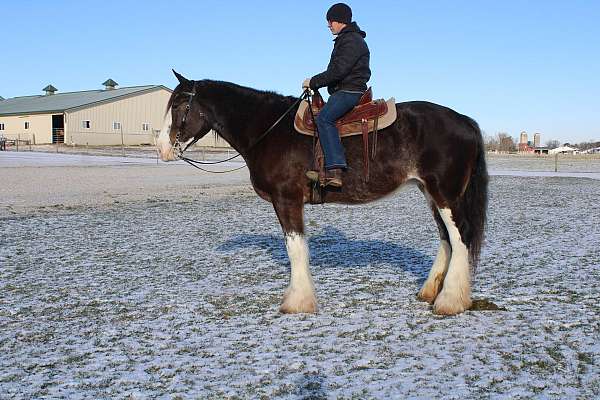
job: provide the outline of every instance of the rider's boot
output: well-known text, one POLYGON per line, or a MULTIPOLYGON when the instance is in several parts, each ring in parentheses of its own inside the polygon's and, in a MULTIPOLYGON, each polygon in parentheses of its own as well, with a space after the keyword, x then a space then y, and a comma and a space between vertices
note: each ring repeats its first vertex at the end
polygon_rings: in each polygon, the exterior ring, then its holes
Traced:
MULTIPOLYGON (((334 169, 326 170, 324 178, 320 183, 322 187, 330 186, 338 188, 342 186, 342 169, 336 168, 334 169)), ((308 179, 314 182, 319 182, 319 172, 315 170, 310 170, 305 173, 308 179)))
POLYGON ((342 187, 342 169, 338 168, 327 170, 326 171, 324 181, 322 184, 323 187, 330 186, 335 187, 337 188, 342 187))

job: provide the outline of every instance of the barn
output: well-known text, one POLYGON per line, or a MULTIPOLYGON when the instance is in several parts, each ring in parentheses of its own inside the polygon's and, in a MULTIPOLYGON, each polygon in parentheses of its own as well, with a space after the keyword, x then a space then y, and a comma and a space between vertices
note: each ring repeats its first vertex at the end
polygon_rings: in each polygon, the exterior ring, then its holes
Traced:
MULTIPOLYGON (((161 85, 152 85, 117 88, 118 84, 109 78, 103 83, 104 89, 59 93, 53 85, 46 86, 42 95, 27 96, 4 99, 0 103, 0 135, 7 139, 27 140, 34 144, 103 145, 137 145, 152 144, 163 124, 166 105, 173 90, 161 85)), ((227 143, 215 135, 209 134, 198 145, 210 147, 227 147, 227 143)))

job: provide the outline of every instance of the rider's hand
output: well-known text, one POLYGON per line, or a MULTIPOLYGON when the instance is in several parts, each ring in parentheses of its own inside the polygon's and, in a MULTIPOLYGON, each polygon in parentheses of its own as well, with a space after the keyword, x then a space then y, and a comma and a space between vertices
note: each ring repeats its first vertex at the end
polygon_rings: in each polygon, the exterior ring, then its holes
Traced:
POLYGON ((302 88, 305 89, 310 88, 310 80, 312 79, 308 78, 303 81, 302 88))

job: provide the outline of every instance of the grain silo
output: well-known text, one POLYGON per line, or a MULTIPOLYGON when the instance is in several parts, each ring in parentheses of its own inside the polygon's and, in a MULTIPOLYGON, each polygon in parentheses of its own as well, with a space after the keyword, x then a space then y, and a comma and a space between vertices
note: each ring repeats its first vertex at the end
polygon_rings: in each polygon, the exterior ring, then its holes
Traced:
POLYGON ((528 142, 528 136, 526 132, 524 131, 523 130, 520 134, 520 139, 519 143, 522 144, 527 144, 528 142))

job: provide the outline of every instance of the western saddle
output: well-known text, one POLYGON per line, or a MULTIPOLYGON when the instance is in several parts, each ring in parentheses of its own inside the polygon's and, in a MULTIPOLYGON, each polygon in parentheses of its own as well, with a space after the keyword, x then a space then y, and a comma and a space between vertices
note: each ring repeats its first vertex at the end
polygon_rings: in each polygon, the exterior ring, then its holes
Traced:
MULTIPOLYGON (((341 138, 361 134, 363 139, 363 174, 366 182, 369 178, 369 133, 373 132, 373 138, 371 154, 371 159, 375 158, 377 147, 377 131, 390 125, 396 120, 396 110, 394 97, 386 101, 382 99, 373 100, 372 88, 370 86, 359 101, 358 105, 335 122, 341 138)), ((312 113, 308 106, 308 102, 302 102, 295 117, 295 129, 303 134, 314 136, 315 132, 315 120, 325 103, 317 90, 313 95, 311 103, 312 113)), ((323 157, 320 145, 315 142, 315 167, 319 172, 320 178, 324 177, 323 157)))

